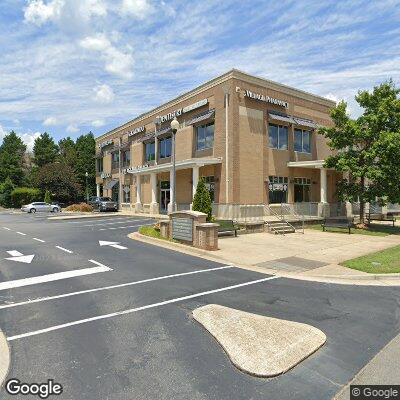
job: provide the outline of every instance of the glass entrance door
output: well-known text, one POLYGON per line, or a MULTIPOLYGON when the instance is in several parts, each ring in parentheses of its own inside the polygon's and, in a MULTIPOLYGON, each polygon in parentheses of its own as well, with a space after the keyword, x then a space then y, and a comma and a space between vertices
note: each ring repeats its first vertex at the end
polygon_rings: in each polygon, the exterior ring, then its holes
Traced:
POLYGON ((160 184, 160 213, 167 213, 168 211, 168 205, 170 201, 170 182, 168 181, 161 181, 160 184))

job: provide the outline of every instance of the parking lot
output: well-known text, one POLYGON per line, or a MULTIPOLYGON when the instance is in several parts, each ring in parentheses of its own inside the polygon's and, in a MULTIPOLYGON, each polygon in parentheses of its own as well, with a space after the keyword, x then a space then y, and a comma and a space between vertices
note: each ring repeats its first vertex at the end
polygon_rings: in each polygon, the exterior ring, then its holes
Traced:
MULTIPOLYGON (((64 387, 61 399, 287 399, 292 398, 329 399, 361 369, 398 331, 397 311, 400 291, 390 287, 355 287, 299 281, 260 274, 131 240, 126 235, 137 230, 140 225, 154 223, 152 219, 117 215, 71 220, 48 220, 48 214, 15 214, 0 212, 0 326, 10 343, 12 360, 9 375, 25 382, 42 382, 52 378, 64 387), (326 333, 328 339, 323 348, 285 375, 271 379, 250 377, 236 369, 214 339, 191 318, 191 311, 197 307, 211 302, 255 313, 311 324, 326 333)), ((11 398, 3 390, 1 398, 11 398)))

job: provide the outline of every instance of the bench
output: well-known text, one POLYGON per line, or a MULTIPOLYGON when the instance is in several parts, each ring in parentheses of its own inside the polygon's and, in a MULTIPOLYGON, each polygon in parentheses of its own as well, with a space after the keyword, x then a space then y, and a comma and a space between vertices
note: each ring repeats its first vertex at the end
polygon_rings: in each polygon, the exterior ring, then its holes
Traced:
POLYGON ((238 229, 233 220, 218 220, 214 221, 218 224, 219 224, 218 230, 218 234, 223 233, 234 233, 235 237, 237 237, 237 231, 238 229))
POLYGON ((394 228, 396 220, 396 219, 393 215, 387 214, 389 215, 381 214, 368 214, 367 216, 368 224, 370 224, 372 220, 373 221, 385 221, 392 222, 394 228))
POLYGON ((344 228, 348 229, 349 234, 351 233, 351 229, 354 225, 354 219, 350 218, 325 218, 322 224, 323 230, 325 233, 326 228, 344 228))

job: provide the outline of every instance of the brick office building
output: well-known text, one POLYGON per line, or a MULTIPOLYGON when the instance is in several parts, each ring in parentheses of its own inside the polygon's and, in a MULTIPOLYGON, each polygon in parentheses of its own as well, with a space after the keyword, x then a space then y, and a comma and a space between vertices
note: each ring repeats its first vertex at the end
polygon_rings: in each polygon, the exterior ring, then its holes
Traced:
POLYGON ((137 211, 151 213, 167 212, 173 195, 170 186, 172 171, 170 122, 175 116, 181 125, 176 134, 176 202, 179 209, 189 209, 199 177, 204 177, 217 211, 220 205, 233 204, 275 204, 288 203, 317 204, 320 211, 336 201, 335 194, 336 182, 339 176, 336 172, 323 168, 324 160, 330 153, 325 138, 317 134, 316 127, 330 125, 329 111, 335 104, 330 100, 236 70, 232 70, 96 138, 97 149, 96 160, 97 175, 96 179, 98 194, 121 200, 121 206, 133 208, 137 211))

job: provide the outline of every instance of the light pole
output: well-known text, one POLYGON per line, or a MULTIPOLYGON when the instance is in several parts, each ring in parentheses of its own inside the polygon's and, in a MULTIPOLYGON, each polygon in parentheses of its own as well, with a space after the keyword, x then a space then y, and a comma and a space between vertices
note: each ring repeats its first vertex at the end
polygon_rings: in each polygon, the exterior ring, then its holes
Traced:
POLYGON ((175 152, 176 148, 175 141, 175 136, 177 131, 179 127, 179 123, 176 118, 175 116, 174 118, 171 122, 172 136, 172 157, 173 165, 172 188, 173 198, 172 207, 172 211, 176 211, 177 210, 176 203, 176 165, 175 152))
POLYGON ((87 171, 85 174, 86 190, 86 201, 88 204, 89 200, 88 185, 88 175, 89 175, 87 171))

